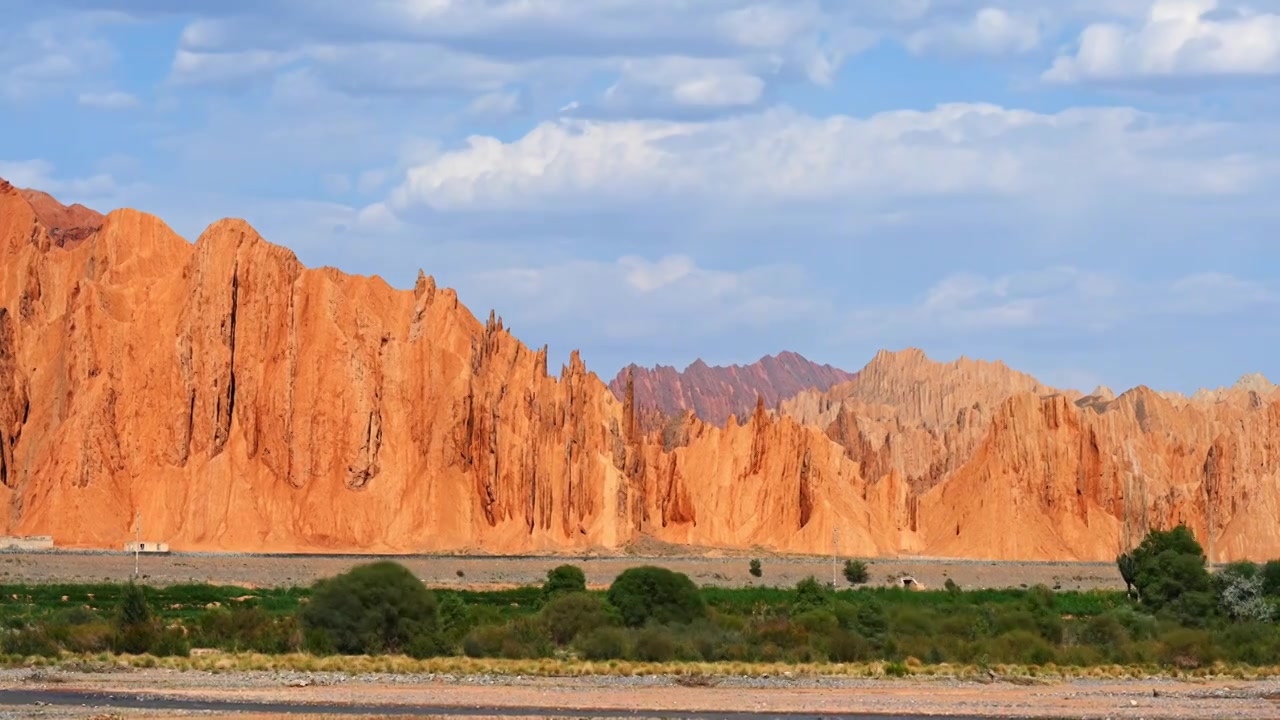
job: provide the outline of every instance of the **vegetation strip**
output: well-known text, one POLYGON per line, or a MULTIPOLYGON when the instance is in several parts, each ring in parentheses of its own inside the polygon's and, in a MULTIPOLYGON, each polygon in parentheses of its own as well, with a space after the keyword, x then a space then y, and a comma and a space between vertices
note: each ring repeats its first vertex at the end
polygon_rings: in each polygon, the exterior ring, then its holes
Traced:
MULTIPOLYGON (((1267 676, 1280 661, 1280 563, 1234 563, 1210 574, 1200 547, 1186 527, 1150 533, 1141 545, 1117 559, 1131 591, 1055 592, 1049 588, 968 591, 951 583, 942 591, 863 587, 870 573, 862 562, 847 562, 842 589, 807 578, 793 587, 699 588, 684 574, 644 565, 623 571, 606 591, 587 591, 583 571, 570 564, 552 569, 543 585, 496 591, 431 590, 399 563, 371 562, 307 588, 255 590, 201 584, 148 588, 135 584, 0 586, 0 615, 6 628, 0 646, 5 664, 86 663, 98 666, 183 663, 192 667, 326 667, 330 664, 420 668, 467 659, 535 663, 538 674, 632 674, 676 668, 679 675, 759 674, 762 668, 791 668, 814 674, 874 676, 936 675, 987 677, 1015 672, 1021 677, 1147 676, 1153 674, 1231 674, 1238 677, 1267 676)), ((752 560, 751 573, 767 582, 768 568, 752 560)))

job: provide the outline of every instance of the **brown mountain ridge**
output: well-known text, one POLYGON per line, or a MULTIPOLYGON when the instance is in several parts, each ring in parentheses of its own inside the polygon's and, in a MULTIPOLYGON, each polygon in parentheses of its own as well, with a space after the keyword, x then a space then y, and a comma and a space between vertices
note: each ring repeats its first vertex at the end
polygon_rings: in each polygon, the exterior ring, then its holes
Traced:
POLYGON ((140 514, 145 537, 182 550, 513 553, 618 552, 639 541, 826 554, 838 528, 842 555, 880 556, 906 554, 1024 560, 1108 560, 1142 528, 1188 522, 1219 560, 1280 556, 1280 397, 1257 379, 1190 399, 1137 388, 1117 397, 1058 392, 994 362, 933 363, 918 350, 880 354, 850 381, 780 402, 780 414, 758 401, 746 422, 717 426, 686 414, 658 433, 645 430, 633 381, 618 397, 574 355, 552 376, 545 349, 530 349, 515 339, 493 312, 483 322, 425 273, 411 290, 395 290, 379 279, 303 267, 289 250, 267 243, 244 220, 219 220, 191 244, 153 216, 127 209, 101 215, 39 205, 42 199, 0 184, 0 534, 50 534, 64 547, 120 548, 140 514))
POLYGON ((813 362, 794 352, 785 351, 774 355, 768 355, 748 365, 710 366, 699 358, 680 372, 671 366, 640 367, 634 364, 622 369, 610 383, 609 388, 619 400, 623 399, 629 380, 634 383, 634 399, 638 409, 655 411, 664 416, 678 416, 690 411, 703 421, 722 427, 733 416, 748 417, 761 397, 771 409, 782 400, 806 390, 824 391, 836 384, 852 380, 856 374, 813 362))

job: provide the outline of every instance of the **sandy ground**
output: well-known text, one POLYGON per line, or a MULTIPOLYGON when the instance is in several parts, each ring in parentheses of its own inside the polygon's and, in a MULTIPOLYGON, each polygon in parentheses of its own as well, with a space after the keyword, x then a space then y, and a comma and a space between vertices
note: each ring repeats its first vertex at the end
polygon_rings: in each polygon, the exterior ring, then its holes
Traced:
MULTIPOLYGON (((661 565, 686 574, 700 584, 731 586, 760 585, 790 586, 810 575, 825 581, 834 575, 830 559, 763 558, 763 578, 755 579, 748 572, 749 558, 681 557, 511 558, 402 556, 395 557, 431 585, 443 587, 496 587, 541 583, 550 568, 568 562, 582 567, 591 586, 605 587, 624 569, 642 564, 661 565)), ((929 588, 941 588, 949 578, 964 588, 1015 587, 1042 584, 1064 590, 1124 589, 1119 575, 1113 563, 1026 563, 948 560, 880 559, 868 561, 872 585, 886 585, 907 574, 929 588)), ((177 554, 165 556, 143 556, 138 560, 143 581, 157 585, 192 582, 242 585, 252 587, 307 585, 320 578, 336 575, 373 557, 226 556, 177 554)), ((135 558, 125 554, 24 553, 0 552, 0 583, 119 582, 133 575, 135 558)))
MULTIPOLYGON (((428 676, 407 678, 261 673, 210 673, 149 670, 110 674, 42 673, 18 670, 0 672, 0 689, 82 690, 143 695, 264 702, 428 705, 474 708, 479 716, 502 708, 571 709, 590 717, 593 710, 623 709, 661 714, 667 711, 895 714, 911 717, 960 715, 983 717, 1232 719, 1280 718, 1280 680, 1260 681, 1066 681, 1036 685, 966 682, 951 680, 868 680, 833 678, 725 678, 712 687, 682 687, 666 677, 620 678, 521 678, 428 676)), ((43 707, 23 708, 22 715, 36 717, 90 717, 107 709, 43 707)), ((117 715, 166 716, 154 711, 113 710, 117 715)), ((167 716, 191 715, 190 711, 170 711, 167 716)))

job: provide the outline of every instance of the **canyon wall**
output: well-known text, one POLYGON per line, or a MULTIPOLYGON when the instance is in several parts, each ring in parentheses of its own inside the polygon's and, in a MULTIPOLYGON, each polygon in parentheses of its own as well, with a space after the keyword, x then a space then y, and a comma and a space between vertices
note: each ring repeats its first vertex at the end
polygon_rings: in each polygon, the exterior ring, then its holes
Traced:
POLYGON ((99 214, 58 205, 0 182, 0 496, 3 534, 52 535, 59 546, 119 548, 141 517, 143 536, 181 550, 530 553, 617 552, 640 542, 826 554, 838 528, 842 554, 870 556, 908 554, 1019 559, 1110 559, 1135 529, 1185 520, 1200 532, 1212 523, 1216 559, 1279 556, 1280 397, 1256 383, 1186 400, 1139 388, 1116 398, 1059 393, 995 364, 936 364, 914 351, 881 354, 851 382, 782 402, 779 414, 759 397, 753 410, 720 426, 685 413, 658 432, 647 426, 633 380, 615 394, 574 355, 553 374, 545 351, 520 344, 493 312, 483 321, 424 273, 410 291, 328 268, 309 269, 240 220, 220 220, 190 244, 156 218, 130 209, 99 214))

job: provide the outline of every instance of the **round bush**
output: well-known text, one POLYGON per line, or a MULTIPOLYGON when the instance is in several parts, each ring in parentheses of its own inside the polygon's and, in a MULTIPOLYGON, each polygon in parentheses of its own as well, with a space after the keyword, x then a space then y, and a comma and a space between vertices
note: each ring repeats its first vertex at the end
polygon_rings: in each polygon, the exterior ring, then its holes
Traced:
POLYGON ((633 627, 642 626, 651 621, 663 624, 674 623, 687 624, 707 615, 707 607, 696 586, 686 575, 655 566, 642 566, 625 570, 614 581, 607 594, 608 602, 619 610, 625 625, 633 627))
POLYGON ((556 567, 548 571, 546 581, 543 587, 544 594, 548 596, 564 592, 586 592, 585 573, 577 566, 565 564, 556 567))
POLYGON ((314 586, 311 601, 300 610, 300 620, 306 635, 308 648, 316 652, 332 651, 342 654, 409 654, 420 658, 435 653, 437 645, 437 602, 432 592, 404 566, 390 561, 382 561, 355 567, 346 573, 319 582, 314 586))

